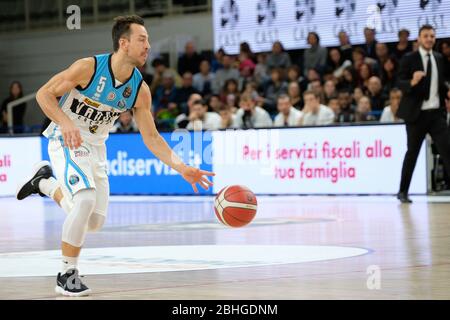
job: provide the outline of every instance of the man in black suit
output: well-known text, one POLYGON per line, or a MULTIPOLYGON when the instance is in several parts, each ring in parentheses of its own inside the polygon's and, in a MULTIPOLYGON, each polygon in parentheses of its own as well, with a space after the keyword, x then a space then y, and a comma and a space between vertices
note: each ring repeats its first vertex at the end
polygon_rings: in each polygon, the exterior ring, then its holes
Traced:
POLYGON ((412 202, 408 196, 408 191, 419 152, 425 136, 429 133, 442 157, 446 172, 450 172, 450 152, 446 119, 445 100, 448 91, 444 77, 444 64, 442 56, 438 53, 432 50, 436 40, 434 28, 430 25, 423 25, 419 31, 418 41, 420 46, 419 50, 404 55, 402 59, 399 74, 399 86, 403 93, 397 116, 405 121, 407 134, 407 150, 403 163, 400 187, 397 197, 403 204, 412 202))

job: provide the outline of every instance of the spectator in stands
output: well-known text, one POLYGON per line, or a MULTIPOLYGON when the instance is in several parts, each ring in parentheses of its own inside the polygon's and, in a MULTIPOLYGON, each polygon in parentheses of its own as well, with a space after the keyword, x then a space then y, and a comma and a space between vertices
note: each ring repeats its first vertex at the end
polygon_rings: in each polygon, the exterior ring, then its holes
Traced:
POLYGON ((268 71, 267 62, 267 55, 264 53, 260 53, 256 55, 257 63, 254 72, 254 79, 257 83, 262 84, 270 79, 268 71))
POLYGON ((177 107, 176 100, 177 90, 175 86, 172 72, 166 70, 162 77, 162 84, 156 88, 155 93, 153 99, 153 111, 156 119, 167 119, 172 117, 175 118, 179 111, 177 107))
POLYGON ((285 94, 278 95, 277 104, 277 108, 279 113, 276 116, 274 120, 274 127, 290 127, 297 126, 303 113, 292 106, 289 96, 285 94))
POLYGON ((235 121, 236 116, 232 111, 230 107, 226 106, 221 106, 218 113, 219 113, 221 120, 220 129, 223 129, 232 128, 235 121))
POLYGON ((230 95, 227 95, 225 104, 234 114, 238 109, 239 98, 237 95, 233 94, 228 94, 230 95))
POLYGON ((365 43, 360 47, 365 51, 365 56, 374 59, 376 59, 376 46, 377 42, 375 36, 376 32, 374 28, 365 27, 364 30, 365 43))
POLYGON ((357 85, 357 78, 355 73, 355 69, 353 67, 349 66, 350 67, 346 67, 343 71, 342 76, 339 80, 337 87, 339 90, 344 89, 351 91, 355 90, 354 89, 357 85))
POLYGON ((252 60, 253 63, 256 63, 256 57, 254 53, 252 51, 250 46, 247 42, 243 42, 241 43, 240 44, 240 49, 239 54, 240 54, 244 53, 248 58, 252 60))
POLYGON ((309 83, 308 88, 307 90, 310 91, 314 92, 319 98, 320 103, 324 103, 325 99, 324 92, 322 84, 323 83, 319 80, 314 80, 309 83))
POLYGON ((181 113, 175 118, 174 123, 174 127, 177 128, 182 128, 182 129, 186 128, 189 122, 189 116, 192 111, 193 106, 194 102, 202 100, 202 96, 200 94, 194 93, 189 98, 187 102, 187 110, 181 113))
POLYGON ((186 128, 189 130, 199 131, 204 130, 216 130, 220 128, 221 124, 221 117, 215 112, 208 112, 208 107, 206 103, 202 100, 198 100, 193 103, 191 111, 188 118, 189 122, 186 128))
POLYGON ((335 81, 331 80, 327 80, 324 84, 323 88, 324 100, 323 99, 324 104, 328 105, 330 99, 335 98, 337 97, 337 93, 336 88, 335 81))
POLYGON ((238 81, 238 86, 240 91, 242 91, 245 87, 246 83, 253 81, 253 76, 256 65, 249 56, 247 52, 241 52, 239 56, 239 71, 240 75, 238 81))
POLYGON ((370 65, 366 63, 362 63, 358 69, 358 86, 362 88, 364 92, 365 90, 366 92, 369 82, 369 80, 374 74, 370 65))
POLYGON ((444 77, 448 80, 446 81, 450 81, 450 39, 446 39, 442 41, 441 42, 438 51, 442 54, 444 62, 443 71, 444 69, 444 77))
POLYGON ((138 70, 139 70, 142 76, 145 83, 149 86, 151 86, 153 79, 153 75, 147 72, 147 63, 146 63, 142 66, 138 66, 138 70))
POLYGON ((360 47, 355 47, 352 52, 352 56, 353 66, 355 70, 358 70, 363 63, 367 63, 368 64, 372 67, 376 64, 376 60, 369 57, 366 57, 364 50, 360 47))
MULTIPOLYGON (((287 70, 287 81, 290 82, 297 82, 302 90, 306 90, 307 84, 307 80, 303 76, 301 73, 299 66, 295 65, 291 65, 287 70)), ((318 73, 317 76, 319 76, 318 73)))
POLYGON ((372 112, 371 103, 369 97, 365 96, 363 96, 359 99, 355 115, 356 121, 356 122, 375 121, 376 121, 376 118, 370 113, 372 112))
POLYGON ((313 68, 317 69, 321 74, 326 66, 327 58, 327 48, 320 46, 320 39, 317 33, 313 32, 309 32, 307 38, 307 43, 311 46, 304 50, 303 61, 303 67, 306 71, 313 68))
POLYGON ((226 54, 223 48, 220 48, 219 50, 215 52, 214 57, 211 62, 211 70, 214 74, 215 73, 220 69, 224 67, 223 66, 222 61, 223 63, 223 58, 226 54))
POLYGON ((380 122, 384 123, 389 122, 401 122, 402 120, 396 117, 396 115, 400 102, 402 94, 401 90, 397 88, 394 88, 390 90, 389 106, 386 106, 383 111, 380 120, 380 122))
POLYGON ((162 85, 163 79, 163 74, 165 74, 170 73, 175 82, 175 86, 179 87, 180 85, 181 87, 182 80, 180 76, 174 69, 170 68, 168 68, 166 63, 163 59, 157 58, 155 58, 152 62, 152 66, 154 69, 154 75, 153 80, 151 86, 151 91, 154 92, 158 87, 162 85))
POLYGON ((331 70, 333 73, 333 77, 337 78, 341 77, 345 68, 349 67, 353 64, 352 63, 350 59, 345 59, 338 48, 333 48, 329 50, 328 62, 328 66, 331 70))
POLYGON ((266 64, 269 70, 270 71, 275 68, 287 68, 291 65, 291 61, 290 57, 288 53, 284 51, 284 47, 282 45, 280 41, 275 41, 272 46, 272 52, 268 55, 267 59, 266 64))
POLYGON ((399 60, 402 58, 405 53, 412 51, 412 45, 409 41, 408 39, 410 34, 409 30, 405 29, 401 29, 398 33, 398 38, 399 40, 395 47, 394 51, 395 57, 399 60))
POLYGON ((375 48, 376 52, 376 59, 378 63, 379 66, 383 66, 384 62, 388 59, 389 55, 389 51, 388 46, 384 43, 377 43, 375 48))
MULTIPOLYGON (((9 91, 9 96, 2 102, 0 110, 0 132, 7 132, 7 121, 8 117, 7 110, 7 105, 11 102, 20 98, 23 97, 23 91, 22 84, 18 81, 14 81, 10 84, 9 91)), ((12 116, 13 124, 14 128, 13 129, 14 133, 23 133, 24 117, 27 106, 25 102, 14 107, 12 116)))
POLYGON ((359 101, 360 98, 364 96, 364 92, 363 91, 360 87, 356 87, 353 92, 353 100, 355 105, 358 105, 359 101))
POLYGON ((188 41, 185 46, 185 52, 179 57, 178 62, 178 73, 181 75, 185 73, 186 72, 190 72, 193 74, 195 74, 199 72, 199 66, 202 59, 201 55, 199 55, 196 51, 195 45, 192 41, 188 41))
POLYGON ((327 105, 333 112, 335 116, 334 121, 335 122, 337 121, 337 117, 340 113, 341 111, 338 98, 336 97, 331 99, 330 99, 327 105))
POLYGON ((288 93, 290 100, 291 105, 295 108, 299 110, 302 110, 304 105, 303 103, 300 86, 299 86, 298 82, 294 81, 293 81, 289 83, 288 88, 288 93))
POLYGON ((216 72, 215 78, 213 84, 213 93, 215 94, 219 94, 221 90, 224 86, 226 81, 229 79, 233 79, 237 80, 239 77, 239 71, 235 68, 232 65, 233 62, 231 57, 228 55, 224 55, 223 58, 223 68, 222 68, 216 72))
POLYGON ((206 96, 212 93, 212 87, 214 80, 215 74, 211 72, 210 68, 210 64, 208 60, 202 60, 199 67, 200 71, 200 72, 195 74, 193 77, 193 84, 194 88, 204 96, 206 96))
POLYGON ((383 91, 386 96, 390 91, 392 88, 397 87, 397 82, 398 64, 397 57, 396 59, 395 55, 392 55, 384 62, 381 74, 381 78, 383 87, 383 91))
POLYGON ((316 93, 312 91, 304 91, 303 97, 305 105, 303 111, 303 115, 299 121, 299 125, 307 126, 324 125, 332 124, 334 122, 335 116, 334 112, 328 107, 320 103, 320 96, 316 93))
POLYGON ((220 99, 219 95, 211 95, 208 100, 208 104, 209 108, 210 111, 219 112, 220 109, 223 105, 222 101, 220 99))
POLYGON ((242 95, 239 104, 240 107, 236 114, 235 120, 233 126, 235 128, 242 128, 246 129, 253 128, 272 127, 272 120, 268 112, 262 108, 256 105, 256 101, 252 97, 248 95, 242 95))
POLYGON ((373 76, 369 79, 368 84, 368 88, 366 94, 369 98, 371 103, 372 110, 381 112, 383 110, 385 106, 385 102, 387 98, 383 93, 383 89, 382 84, 380 78, 376 77, 377 76, 373 76))
POLYGON ((349 38, 346 32, 345 31, 341 31, 338 33, 339 45, 340 43, 339 49, 343 58, 344 62, 346 60, 350 60, 351 62, 352 56, 352 46, 350 42, 349 38))
POLYGON ((113 133, 131 133, 138 132, 138 129, 136 124, 130 111, 126 111, 121 113, 117 121, 113 127, 110 132, 113 133))
POLYGON ((238 83, 237 79, 233 79, 235 78, 226 80, 224 85, 220 94, 221 101, 224 103, 226 103, 228 95, 230 95, 231 94, 236 96, 237 98, 240 94, 240 92, 238 87, 238 83))
POLYGON ((356 107, 352 102, 352 97, 351 92, 345 89, 343 89, 338 92, 338 100, 340 112, 337 114, 336 121, 340 123, 347 123, 354 122, 355 120, 355 115, 356 107))
POLYGON ((199 93, 198 90, 193 87, 193 76, 191 72, 188 71, 183 74, 182 81, 182 85, 181 87, 176 89, 175 99, 175 103, 177 103, 178 107, 181 112, 183 112, 187 110, 187 104, 186 104, 190 96, 194 93, 199 93))
POLYGON ((264 92, 264 97, 262 101, 264 109, 270 113, 275 114, 276 112, 277 99, 278 95, 287 93, 287 84, 282 78, 282 73, 281 69, 277 68, 273 68, 271 71, 271 80, 268 85, 264 92))
POLYGON ((248 82, 245 87, 241 94, 241 95, 246 94, 250 95, 255 101, 258 101, 260 98, 259 94, 257 90, 258 86, 256 82, 254 81, 250 82, 248 82))

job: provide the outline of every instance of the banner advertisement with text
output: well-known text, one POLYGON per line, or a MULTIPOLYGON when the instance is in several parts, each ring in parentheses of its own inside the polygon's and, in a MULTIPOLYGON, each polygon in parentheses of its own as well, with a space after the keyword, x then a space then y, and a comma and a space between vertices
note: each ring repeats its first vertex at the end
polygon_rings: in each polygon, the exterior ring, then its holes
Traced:
POLYGON ((420 26, 427 23, 432 25, 436 28, 437 38, 450 37, 450 0, 444 0, 357 0, 213 0, 213 19, 214 43, 215 51, 222 47, 228 54, 238 54, 240 42, 248 42, 254 52, 270 51, 273 42, 277 40, 281 41, 286 49, 300 49, 308 47, 306 40, 308 32, 313 31, 318 33, 323 46, 338 46, 338 33, 342 30, 346 31, 350 38, 352 44, 360 44, 364 42, 363 30, 366 26, 376 29, 378 42, 391 42, 398 41, 397 32, 404 27, 409 30, 411 34, 410 39, 415 39, 420 26))
POLYGON ((0 196, 14 195, 18 184, 23 180, 30 175, 34 164, 41 160, 41 137, 28 137, 26 138, 0 138, 0 196))
MULTIPOLYGON (((216 174, 214 181, 214 193, 231 184, 244 184, 256 193, 265 194, 394 194, 398 191, 402 164, 406 148, 406 133, 403 125, 371 126, 325 127, 294 129, 253 130, 241 131, 221 131, 213 132, 213 169, 216 174)), ((426 162, 425 142, 418 159, 410 189, 410 193, 423 194, 427 192, 426 162)))

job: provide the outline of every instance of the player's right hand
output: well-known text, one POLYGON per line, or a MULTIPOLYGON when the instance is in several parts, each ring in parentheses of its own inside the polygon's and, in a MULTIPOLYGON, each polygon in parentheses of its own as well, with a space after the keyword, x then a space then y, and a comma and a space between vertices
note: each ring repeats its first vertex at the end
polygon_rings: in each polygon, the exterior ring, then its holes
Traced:
POLYGON ((422 78, 426 75, 424 71, 415 71, 413 75, 413 77, 411 81, 411 85, 414 86, 418 83, 419 83, 422 78))
POLYGON ((83 141, 81 137, 79 128, 75 126, 73 122, 69 118, 68 120, 60 125, 61 131, 63 138, 65 147, 69 147, 71 149, 76 149, 80 147, 83 141))

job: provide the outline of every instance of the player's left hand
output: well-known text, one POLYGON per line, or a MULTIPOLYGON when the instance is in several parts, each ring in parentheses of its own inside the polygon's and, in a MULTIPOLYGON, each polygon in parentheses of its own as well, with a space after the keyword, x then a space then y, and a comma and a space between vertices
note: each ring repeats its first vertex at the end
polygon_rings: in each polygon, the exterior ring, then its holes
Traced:
POLYGON ((188 166, 183 171, 181 174, 184 179, 191 184, 193 189, 195 193, 198 193, 198 189, 196 185, 198 183, 203 189, 208 190, 209 187, 213 185, 213 183, 207 179, 208 178, 204 176, 213 176, 216 174, 215 173, 188 166))

